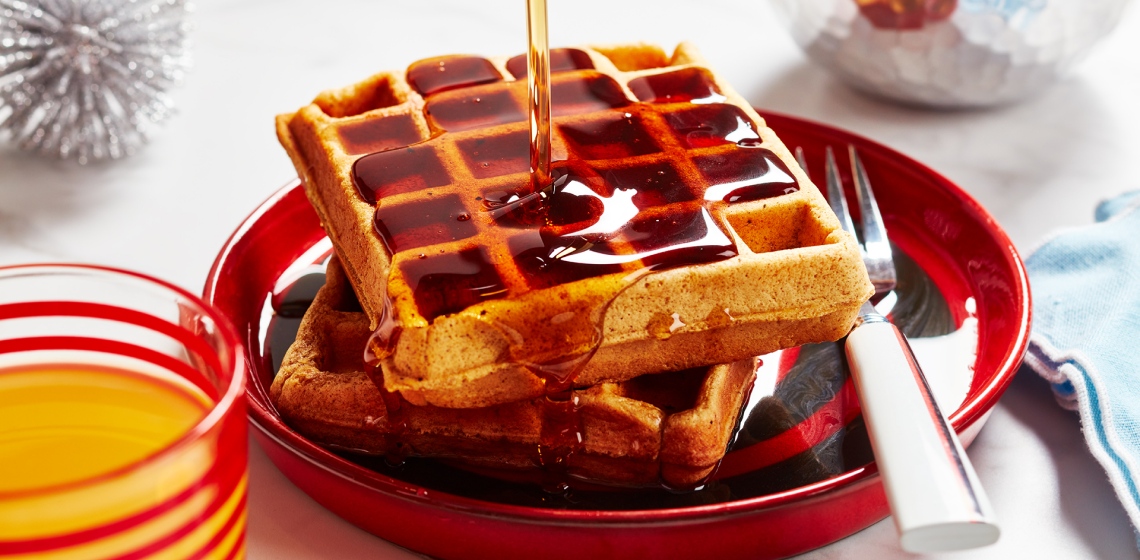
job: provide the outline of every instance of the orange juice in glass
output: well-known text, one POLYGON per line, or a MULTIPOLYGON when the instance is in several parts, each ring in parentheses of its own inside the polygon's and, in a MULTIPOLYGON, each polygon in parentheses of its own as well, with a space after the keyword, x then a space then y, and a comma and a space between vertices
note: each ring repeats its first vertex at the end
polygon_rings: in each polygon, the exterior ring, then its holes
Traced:
POLYGON ((243 392, 245 372, 238 339, 226 320, 191 294, 169 284, 129 272, 79 265, 33 265, 0 268, 0 558, 243 558, 247 455, 243 392))

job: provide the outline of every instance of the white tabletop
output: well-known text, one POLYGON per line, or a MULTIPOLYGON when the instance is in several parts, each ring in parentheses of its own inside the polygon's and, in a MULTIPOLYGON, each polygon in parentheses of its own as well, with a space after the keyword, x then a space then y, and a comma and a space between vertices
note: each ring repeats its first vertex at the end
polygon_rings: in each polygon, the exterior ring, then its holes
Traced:
MULTIPOLYGON (((273 115, 300 107, 322 89, 352 83, 378 70, 401 68, 419 58, 450 53, 514 54, 526 48, 524 2, 440 0, 431 2, 199 0, 194 18, 195 67, 175 96, 182 112, 158 132, 151 145, 132 159, 85 167, 30 157, 0 147, 0 264, 40 261, 82 261, 135 269, 199 292, 218 249, 247 214, 295 173, 273 135, 273 115)), ((1026 254, 1057 228, 1089 223, 1097 201, 1140 186, 1140 63, 1140 10, 1132 9, 1119 27, 1070 78, 1022 104, 982 111, 930 112, 891 105, 856 94, 807 61, 774 20, 765 0, 586 0, 554 1, 550 7, 552 45, 646 41, 669 46, 686 39, 696 43, 711 62, 753 105, 833 124, 890 145, 943 173, 982 201, 1026 254)), ((1023 369, 969 451, 1002 523, 1004 535, 995 546, 945 558, 1121 558, 1137 556, 1135 536, 1101 469, 1086 449, 1076 415, 1057 408, 1045 382, 1023 369)), ((251 443, 248 545, 251 558, 412 558, 417 557, 334 517, 290 484, 251 443)), ((805 557, 810 558, 904 558, 889 520, 805 557)))

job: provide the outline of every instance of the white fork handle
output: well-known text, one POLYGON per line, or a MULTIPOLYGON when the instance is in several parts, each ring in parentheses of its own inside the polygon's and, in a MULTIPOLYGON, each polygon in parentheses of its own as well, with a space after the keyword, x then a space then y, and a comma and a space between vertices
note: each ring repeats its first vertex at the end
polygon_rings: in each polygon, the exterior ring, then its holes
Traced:
POLYGON ((983 546, 996 542, 1000 532, 988 500, 954 431, 940 411, 904 336, 891 323, 867 321, 855 327, 847 338, 846 351, 860 399, 873 450, 903 549, 918 553, 958 550, 983 546))

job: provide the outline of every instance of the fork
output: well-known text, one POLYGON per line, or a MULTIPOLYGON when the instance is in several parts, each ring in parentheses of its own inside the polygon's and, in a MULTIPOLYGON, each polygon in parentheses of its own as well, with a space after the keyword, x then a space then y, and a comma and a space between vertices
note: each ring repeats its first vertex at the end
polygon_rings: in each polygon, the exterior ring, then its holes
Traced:
MULTIPOLYGON (((871 442, 903 550, 919 553, 968 549, 993 544, 1000 533, 990 506, 974 470, 948 420, 943 416, 904 335, 868 302, 864 303, 844 346, 859 397, 871 442)), ((877 296, 895 289, 896 275, 889 239, 865 169, 853 146, 848 148, 862 225, 861 254, 877 296)), ((834 154, 829 146, 826 152, 826 177, 828 200, 843 229, 856 237, 834 154)), ((807 170, 801 148, 795 149, 801 168, 807 170)))

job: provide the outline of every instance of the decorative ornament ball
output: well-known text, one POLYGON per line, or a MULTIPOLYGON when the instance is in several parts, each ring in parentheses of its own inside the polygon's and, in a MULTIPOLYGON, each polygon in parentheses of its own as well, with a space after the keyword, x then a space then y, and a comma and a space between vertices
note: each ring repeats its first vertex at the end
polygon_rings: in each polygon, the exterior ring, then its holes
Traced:
POLYGON ((115 159, 131 154, 144 145, 155 127, 175 111, 167 92, 180 82, 189 64, 187 37, 189 4, 183 0, 0 0, 0 140, 9 140, 24 149, 85 163, 96 160, 115 159))
POLYGON ((974 107, 1006 103, 1033 95, 1067 73, 1103 37, 1112 30, 1129 0, 771 0, 795 39, 809 57, 860 90, 907 103, 938 107, 974 107))

